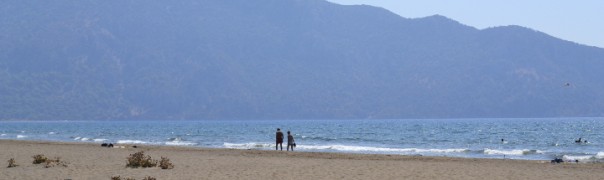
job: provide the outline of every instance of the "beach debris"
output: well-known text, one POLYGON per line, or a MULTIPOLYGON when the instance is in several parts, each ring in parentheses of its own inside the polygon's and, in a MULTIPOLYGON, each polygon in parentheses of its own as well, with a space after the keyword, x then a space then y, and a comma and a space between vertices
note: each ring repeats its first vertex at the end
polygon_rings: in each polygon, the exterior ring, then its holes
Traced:
POLYGON ((563 159, 559 158, 555 158, 554 160, 551 160, 551 163, 563 163, 564 162, 563 159))
POLYGON ((126 166, 128 167, 135 168, 141 167, 145 168, 150 167, 155 167, 157 164, 157 160, 154 160, 148 155, 145 156, 144 151, 140 151, 133 154, 129 154, 131 155, 127 158, 127 162, 126 166))
POLYGON ((148 177, 143 178, 143 180, 156 180, 156 178, 150 176, 146 176, 148 177))
POLYGON ((50 159, 46 157, 42 154, 39 154, 32 156, 34 160, 33 163, 34 164, 38 164, 45 163, 45 167, 47 168, 57 166, 61 166, 66 167, 68 166, 66 162, 61 160, 61 158, 59 157, 55 157, 54 159, 50 159))
POLYGON ((65 161, 61 161, 61 158, 59 157, 55 157, 55 159, 47 159, 46 162, 45 168, 48 168, 56 166, 61 166, 66 167, 68 166, 66 162, 65 161))
POLYGON ((15 158, 12 158, 8 160, 8 168, 17 167, 18 165, 14 159, 15 158))
POLYGON ((101 146, 104 147, 109 147, 110 148, 115 146, 111 143, 102 143, 101 146))
MULTIPOLYGON (((118 176, 111 176, 111 180, 122 180, 122 177, 118 176)), ((134 178, 128 177, 124 180, 136 180, 134 178)))
POLYGON ((160 169, 173 169, 174 167, 174 166, 167 157, 163 157, 162 155, 160 162, 159 163, 160 165, 158 166, 162 168, 160 169))
MULTIPOLYGON (((117 176, 113 176, 112 175, 111 180, 122 180, 122 179, 119 175, 117 176)), ((142 179, 143 180, 156 180, 156 178, 149 176, 147 176, 142 179)), ((129 177, 127 178, 124 179, 126 180, 135 180, 135 178, 129 177)))
POLYGON ((33 160, 33 164, 40 164, 45 162, 49 159, 47 158, 42 154, 38 154, 31 157, 35 160, 33 160))
MULTIPOLYGON (((122 180, 122 179, 119 175, 117 176, 113 176, 112 175, 111 180, 122 180)), ((129 178, 125 178, 125 180, 135 180, 135 178, 127 177, 129 178)))

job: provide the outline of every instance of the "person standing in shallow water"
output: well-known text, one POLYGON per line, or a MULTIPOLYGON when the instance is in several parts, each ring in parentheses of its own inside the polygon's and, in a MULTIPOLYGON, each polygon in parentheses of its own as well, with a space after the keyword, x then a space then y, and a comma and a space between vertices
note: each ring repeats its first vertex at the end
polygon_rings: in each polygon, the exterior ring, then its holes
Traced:
POLYGON ((288 152, 290 148, 290 146, 292 151, 293 151, 295 146, 295 142, 293 137, 290 132, 289 130, 287 133, 288 134, 287 139, 288 137, 287 150, 288 152))
POLYGON ((276 150, 278 150, 279 146, 282 151, 282 145, 284 137, 283 133, 280 130, 280 128, 277 128, 276 137, 276 150))

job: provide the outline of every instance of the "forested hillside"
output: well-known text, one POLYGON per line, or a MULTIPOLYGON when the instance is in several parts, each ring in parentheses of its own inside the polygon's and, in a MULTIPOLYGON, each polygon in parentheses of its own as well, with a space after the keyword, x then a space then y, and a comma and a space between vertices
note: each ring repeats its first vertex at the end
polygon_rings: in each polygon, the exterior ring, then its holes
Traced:
POLYGON ((404 18, 377 7, 336 5, 323 0, 181 0, 177 1, 131 0, 77 1, 70 0, 38 1, 0 0, 0 119, 72 120, 105 119, 313 119, 512 117, 604 116, 604 70, 604 49, 586 46, 555 38, 541 32, 517 26, 506 26, 479 30, 438 15, 416 19, 404 18))

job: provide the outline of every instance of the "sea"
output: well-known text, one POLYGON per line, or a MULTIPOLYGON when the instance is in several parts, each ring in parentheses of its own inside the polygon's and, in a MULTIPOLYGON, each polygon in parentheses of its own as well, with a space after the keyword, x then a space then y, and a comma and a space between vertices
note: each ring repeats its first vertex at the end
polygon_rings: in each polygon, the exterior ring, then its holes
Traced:
POLYGON ((266 150, 275 150, 275 130, 279 128, 285 133, 290 130, 296 141, 296 151, 400 155, 415 156, 439 156, 469 158, 513 159, 536 160, 551 160, 557 157, 567 161, 583 163, 604 162, 604 118, 595 118, 524 118, 502 119, 487 118, 465 119, 421 119, 357 120, 193 120, 168 121, 152 120, 125 121, 121 120, 97 121, 0 121, 0 139, 70 142, 102 143, 150 145, 266 150), (581 137, 581 143, 576 142, 581 137))

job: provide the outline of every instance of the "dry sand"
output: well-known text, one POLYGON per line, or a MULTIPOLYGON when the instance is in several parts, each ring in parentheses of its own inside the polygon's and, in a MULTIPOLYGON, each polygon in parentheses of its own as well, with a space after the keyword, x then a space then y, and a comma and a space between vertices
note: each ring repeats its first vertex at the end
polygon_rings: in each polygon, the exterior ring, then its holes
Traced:
POLYGON ((300 152, 190 148, 186 147, 170 147, 144 146, 136 148, 106 148, 96 144, 67 143, 0 140, 0 159, 3 163, 0 169, 0 179, 17 179, 21 180, 32 179, 90 179, 109 180, 113 176, 129 177, 141 180, 148 175, 159 180, 168 179, 182 180, 191 179, 604 179, 604 164, 577 164, 571 163, 557 164, 541 161, 490 159, 475 159, 436 157, 420 157, 393 155, 376 155, 300 152), (158 168, 125 168, 127 156, 142 150, 156 160, 162 156, 168 157, 175 166, 174 169, 165 170, 158 168), (39 164, 34 166, 32 155, 43 154, 47 157, 59 157, 67 163, 67 167, 58 166, 47 168, 39 164), (7 169, 9 158, 14 158, 19 166, 7 169))

